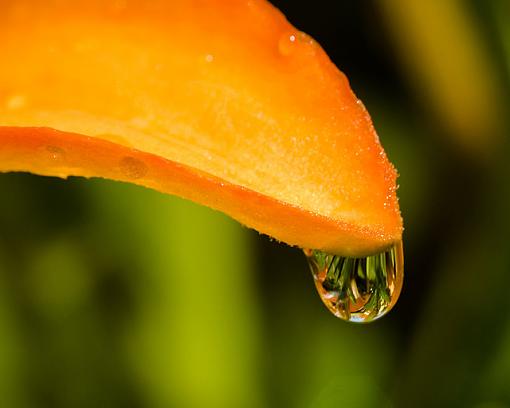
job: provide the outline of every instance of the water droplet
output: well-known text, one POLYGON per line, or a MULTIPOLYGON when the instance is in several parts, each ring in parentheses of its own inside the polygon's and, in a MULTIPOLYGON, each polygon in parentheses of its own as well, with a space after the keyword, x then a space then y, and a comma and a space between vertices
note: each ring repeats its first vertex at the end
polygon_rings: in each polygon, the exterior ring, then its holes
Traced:
POLYGON ((288 33, 283 35, 280 39, 278 44, 279 52, 284 56, 288 56, 292 54, 297 42, 297 35, 294 33, 288 33))
POLYGON ((27 101, 25 96, 23 95, 14 95, 7 99, 6 104, 7 109, 11 110, 15 110, 23 108, 26 105, 27 101))
POLYGON ((146 175, 148 171, 147 166, 140 160, 136 158, 132 157, 125 157, 121 159, 119 164, 121 172, 130 179, 138 179, 146 175))
POLYGON ((65 156, 65 151, 61 148, 57 146, 51 145, 47 145, 43 147, 44 152, 46 153, 53 162, 60 162, 64 160, 65 156))
POLYGON ((344 320, 354 322, 369 322, 377 319, 386 314, 394 305, 399 297, 403 281, 403 252, 402 241, 385 252, 362 258, 353 258, 334 255, 315 250, 305 250, 314 279, 316 287, 323 302, 334 315, 344 320))

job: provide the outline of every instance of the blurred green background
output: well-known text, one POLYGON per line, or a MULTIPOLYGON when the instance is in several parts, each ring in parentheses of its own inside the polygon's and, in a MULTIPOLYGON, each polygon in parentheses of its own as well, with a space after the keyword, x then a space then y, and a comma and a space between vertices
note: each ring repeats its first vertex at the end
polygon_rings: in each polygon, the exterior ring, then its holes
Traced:
POLYGON ((351 85, 371 113, 384 147, 401 174, 399 194, 405 225, 406 277, 402 297, 390 315, 370 325, 352 325, 334 318, 319 301, 302 252, 278 244, 243 227, 217 212, 139 187, 100 180, 86 181, 74 178, 68 181, 21 174, 0 174, 0 407, 458 407, 491 408, 510 407, 510 151, 508 137, 510 126, 510 2, 506 0, 471 1, 449 0, 314 1, 274 0, 293 23, 316 38, 351 80, 351 85))

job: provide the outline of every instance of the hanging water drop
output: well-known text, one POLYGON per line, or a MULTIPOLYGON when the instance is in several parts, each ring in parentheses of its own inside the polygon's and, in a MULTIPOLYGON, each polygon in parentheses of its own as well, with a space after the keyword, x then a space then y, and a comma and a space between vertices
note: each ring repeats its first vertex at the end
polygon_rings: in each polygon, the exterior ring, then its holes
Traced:
POLYGON ((403 281, 403 254, 402 241, 384 252, 363 258, 354 258, 328 254, 317 250, 305 250, 318 292, 323 302, 334 315, 344 320, 354 322, 369 322, 379 318, 387 313, 394 305, 399 297, 403 281))

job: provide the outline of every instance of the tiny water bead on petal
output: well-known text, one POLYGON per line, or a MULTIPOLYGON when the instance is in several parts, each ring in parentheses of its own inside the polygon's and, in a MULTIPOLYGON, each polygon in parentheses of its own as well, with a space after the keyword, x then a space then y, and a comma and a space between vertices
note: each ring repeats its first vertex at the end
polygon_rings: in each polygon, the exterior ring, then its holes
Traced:
POLYGON ((305 250, 318 292, 323 302, 334 315, 344 320, 361 323, 373 321, 383 316, 394 306, 400 294, 403 281, 403 246, 401 241, 385 252, 362 258, 353 258, 334 255, 315 250, 305 250))
POLYGON ((65 158, 65 150, 60 147, 52 145, 45 145, 47 146, 42 146, 41 149, 44 153, 46 156, 50 158, 52 162, 58 163, 59 162, 63 162, 65 158))
POLYGON ((132 180, 138 179, 143 177, 147 174, 148 170, 147 166, 143 162, 136 158, 127 156, 121 159, 120 164, 120 169, 123 175, 129 179, 134 179, 132 180))
POLYGON ((303 32, 297 30, 293 30, 282 34, 278 42, 278 49, 281 56, 285 57, 289 57, 305 47, 314 44, 315 42, 312 37, 303 32))
POLYGON ((291 55, 295 49, 297 45, 298 37, 296 32, 290 32, 292 33, 287 33, 281 36, 281 37, 278 44, 278 48, 281 55, 287 57, 291 55))

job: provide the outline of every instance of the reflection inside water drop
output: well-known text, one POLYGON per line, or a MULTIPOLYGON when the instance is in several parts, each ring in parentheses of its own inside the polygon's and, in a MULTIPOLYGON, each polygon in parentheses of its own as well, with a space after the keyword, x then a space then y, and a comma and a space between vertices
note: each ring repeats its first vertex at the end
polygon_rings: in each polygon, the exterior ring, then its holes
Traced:
POLYGON ((334 255, 315 250, 305 250, 314 279, 316 287, 323 302, 334 315, 345 320, 355 322, 368 322, 379 318, 388 312, 394 305, 399 297, 403 281, 403 254, 402 241, 386 251, 375 255, 362 258, 353 258, 334 255))

